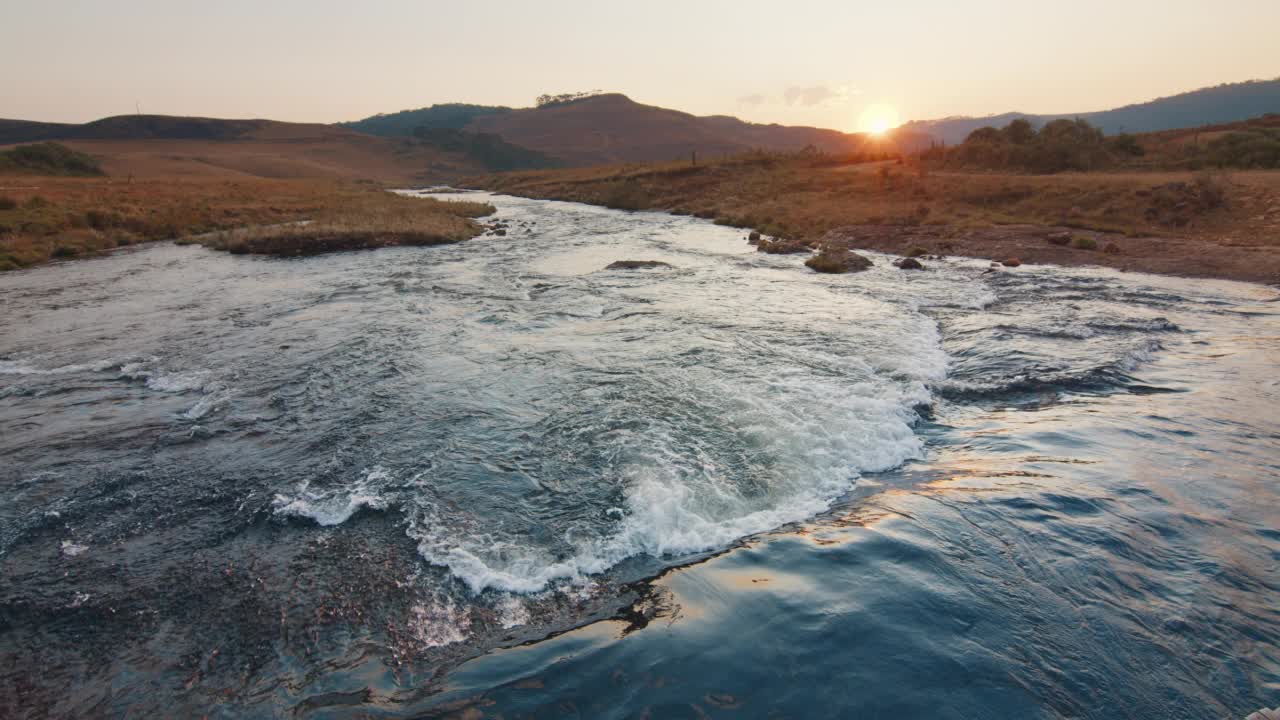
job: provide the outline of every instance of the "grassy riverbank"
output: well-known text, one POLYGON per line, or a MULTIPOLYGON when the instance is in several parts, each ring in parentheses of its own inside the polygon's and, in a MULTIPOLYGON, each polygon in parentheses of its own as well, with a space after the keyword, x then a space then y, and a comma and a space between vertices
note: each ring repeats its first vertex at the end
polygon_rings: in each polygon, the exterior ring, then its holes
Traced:
POLYGON ((384 192, 362 194, 345 198, 344 203, 320 208, 305 222, 241 228, 180 240, 184 243, 197 242, 211 248, 237 254, 306 255, 345 250, 368 249, 400 245, 423 246, 454 243, 474 237, 483 229, 471 219, 494 213, 494 207, 484 203, 406 197, 384 192))
POLYGON ((393 244, 427 244, 460 240, 477 234, 483 229, 468 218, 487 213, 486 206, 469 203, 464 206, 397 196, 370 182, 315 180, 274 180, 150 179, 131 182, 117 178, 83 178, 7 175, 0 178, 0 270, 12 270, 56 259, 80 257, 141 242, 199 236, 200 242, 233 251, 298 253, 393 244), (262 226, 283 226, 222 236, 209 233, 262 226), (305 227, 283 225, 308 220, 315 221, 305 227))
POLYGON ((1036 245, 1023 247, 1026 261, 1108 265, 1133 270, 1280 282, 1280 171, 1254 171, 1226 173, 1157 172, 1066 173, 1051 175, 939 171, 894 162, 841 164, 826 158, 800 155, 750 155, 694 166, 687 162, 509 173, 473 179, 467 185, 521 196, 576 201, 629 210, 661 210, 713 219, 719 223, 813 244, 828 236, 856 237, 856 246, 899 252, 907 238, 936 237, 925 250, 1003 260, 1014 247, 984 239, 1008 235, 989 230, 1019 226, 1066 229, 1094 240, 1063 248, 1039 238, 1036 245), (1043 245, 1047 258, 1032 252, 1043 245), (1202 261, 1207 254, 1215 259, 1210 265, 1202 261), (875 232, 848 232, 851 227, 875 232))

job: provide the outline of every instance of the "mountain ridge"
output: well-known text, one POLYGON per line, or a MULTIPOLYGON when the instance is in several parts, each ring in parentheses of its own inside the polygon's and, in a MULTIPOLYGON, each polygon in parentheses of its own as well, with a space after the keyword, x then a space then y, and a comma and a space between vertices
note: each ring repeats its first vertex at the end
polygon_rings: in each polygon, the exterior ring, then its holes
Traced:
POLYGON ((1225 83, 1104 110, 1084 112, 1051 114, 1024 113, 1015 111, 985 116, 952 116, 929 120, 909 121, 902 128, 926 134, 948 144, 961 143, 972 131, 985 126, 1000 127, 1015 119, 1026 119, 1036 125, 1042 125, 1057 119, 1083 119, 1100 128, 1107 134, 1159 132, 1169 130, 1237 122, 1280 111, 1280 78, 1225 83))

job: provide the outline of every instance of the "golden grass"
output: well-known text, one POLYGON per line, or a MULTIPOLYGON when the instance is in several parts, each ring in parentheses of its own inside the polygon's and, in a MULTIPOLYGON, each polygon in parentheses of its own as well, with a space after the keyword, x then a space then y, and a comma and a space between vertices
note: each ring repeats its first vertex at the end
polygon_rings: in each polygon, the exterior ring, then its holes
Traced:
POLYGON ((1201 202, 1196 176, 1182 172, 1074 173, 1035 175, 927 171, 892 161, 851 165, 832 165, 802 157, 751 156, 693 166, 687 162, 509 173, 468 181, 471 186, 524 196, 577 201, 624 209, 658 209, 715 219, 718 224, 754 229, 770 235, 812 241, 833 228, 850 225, 940 225, 959 229, 1014 224, 1065 226, 1141 236, 1164 236, 1220 238, 1246 235, 1261 243, 1280 245, 1280 195, 1275 181, 1280 173, 1240 173, 1208 179, 1222 194, 1219 204, 1201 202))
POLYGON ((138 242, 194 236, 229 229, 296 222, 311 219, 351 228, 362 222, 373 228, 404 228, 407 223, 422 222, 422 230, 453 238, 466 229, 468 213, 480 212, 481 208, 438 207, 435 203, 391 195, 374 183, 320 180, 265 180, 166 179, 128 182, 117 179, 85 179, 6 176, 0 179, 0 271, 40 264, 50 259, 83 256, 138 242))
POLYGON ((474 237, 484 229, 471 219, 492 213, 493 206, 483 203, 406 197, 383 192, 355 196, 340 205, 322 208, 309 221, 243 228, 206 235, 193 240, 212 248, 232 252, 283 255, 302 255, 333 251, 405 245, 419 246, 454 243, 474 237))

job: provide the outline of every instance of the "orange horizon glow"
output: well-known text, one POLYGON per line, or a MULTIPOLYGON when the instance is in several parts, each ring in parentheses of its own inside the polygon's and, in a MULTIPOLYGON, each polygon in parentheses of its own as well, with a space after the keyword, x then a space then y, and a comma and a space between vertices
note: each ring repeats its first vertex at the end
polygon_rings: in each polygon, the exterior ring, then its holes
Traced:
POLYGON ((901 119, 899 114, 895 108, 889 104, 880 102, 871 104, 864 109, 859 118, 858 127, 859 131, 877 136, 881 136, 900 125, 901 119))

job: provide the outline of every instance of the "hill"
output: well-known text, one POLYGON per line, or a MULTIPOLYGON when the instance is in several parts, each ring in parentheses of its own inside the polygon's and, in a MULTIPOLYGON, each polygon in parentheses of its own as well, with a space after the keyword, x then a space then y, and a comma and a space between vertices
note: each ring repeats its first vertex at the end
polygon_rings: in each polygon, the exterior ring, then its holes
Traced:
MULTIPOLYGON (((468 105, 439 105, 346 123, 341 126, 384 135, 423 135, 425 130, 448 129, 500 137, 502 141, 543 154, 570 166, 586 166, 622 162, 645 162, 687 158, 695 151, 705 158, 754 150, 795 151, 808 147, 835 155, 866 151, 869 141, 865 136, 818 128, 749 123, 730 116, 701 116, 639 103, 622 94, 608 93, 544 103, 538 107, 515 109, 504 107, 468 105)), ((913 146, 928 145, 928 137, 904 131, 895 140, 913 146)), ((884 151, 884 145, 876 144, 877 151, 884 151)))
POLYGON ((338 126, 368 134, 388 137, 411 136, 421 129, 433 130, 440 129, 462 130, 475 118, 490 115, 504 114, 512 111, 507 107, 453 103, 435 105, 428 107, 385 114, 379 114, 356 121, 338 123, 338 126))
POLYGON ((1038 127, 1057 119, 1084 119, 1108 134, 1151 132, 1236 122, 1280 111, 1280 79, 1224 84, 1109 110, 1045 115, 1014 112, 984 117, 955 117, 906 123, 903 129, 931 136, 948 144, 959 144, 974 130, 984 126, 1003 127, 1016 118, 1025 118, 1038 127))
POLYGON ((344 128, 321 124, 290 123, 258 119, 243 120, 145 115, 111 117, 83 124, 42 123, 17 120, 0 120, 0 145, 55 141, 75 151, 93 156, 107 174, 115 176, 308 179, 315 178, 341 179, 368 178, 400 183, 434 182, 489 169, 463 152, 452 152, 412 138, 375 137, 344 128))
POLYGON ((469 124, 469 129, 496 134, 511 142, 561 158, 568 164, 580 166, 620 162, 645 162, 687 157, 694 151, 708 157, 736 153, 756 148, 774 150, 798 150, 808 146, 827 152, 839 154, 857 152, 864 144, 863 137, 819 128, 752 124, 727 116, 701 117, 679 111, 640 104, 621 94, 601 94, 574 101, 478 117, 469 124))

